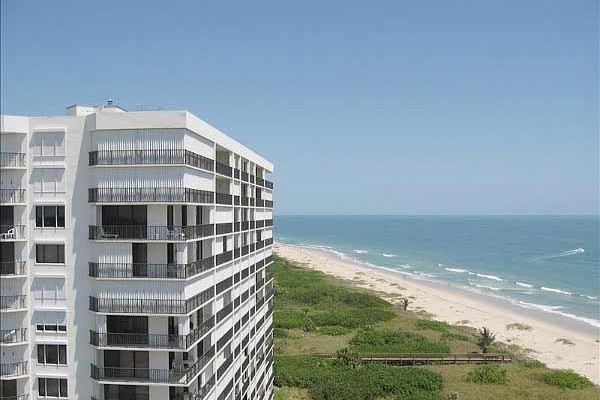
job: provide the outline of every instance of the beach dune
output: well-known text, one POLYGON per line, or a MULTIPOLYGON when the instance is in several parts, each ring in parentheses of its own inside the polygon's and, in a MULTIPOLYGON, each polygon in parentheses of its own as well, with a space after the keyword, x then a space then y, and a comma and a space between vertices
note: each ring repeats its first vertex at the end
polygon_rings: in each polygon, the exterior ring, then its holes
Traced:
POLYGON ((496 335, 497 340, 519 346, 530 351, 530 356, 543 362, 552 368, 571 369, 587 377, 597 384, 600 384, 600 342, 598 332, 591 329, 578 329, 575 323, 570 324, 559 318, 536 316, 525 310, 521 311, 515 307, 505 306, 495 299, 473 293, 469 293, 452 287, 428 283, 393 272, 342 259, 334 254, 316 249, 279 243, 275 243, 274 250, 278 255, 287 259, 345 280, 354 282, 358 286, 374 290, 389 302, 397 302, 400 295, 413 298, 410 308, 414 310, 424 310, 433 315, 434 319, 454 324, 462 324, 478 328, 485 326, 491 329, 496 335), (520 324, 520 329, 514 324, 520 324))

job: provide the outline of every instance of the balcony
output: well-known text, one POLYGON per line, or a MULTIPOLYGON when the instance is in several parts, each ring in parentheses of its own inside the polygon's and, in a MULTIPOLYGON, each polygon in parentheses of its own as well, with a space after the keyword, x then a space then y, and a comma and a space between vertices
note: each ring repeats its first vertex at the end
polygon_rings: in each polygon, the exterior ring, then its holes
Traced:
POLYGON ((26 203, 26 189, 0 189, 0 204, 11 204, 26 203))
POLYGON ((214 297, 214 287, 210 287, 197 295, 187 300, 172 298, 100 298, 89 296, 89 308, 91 311, 104 313, 127 314, 171 315, 180 314, 187 314, 195 310, 214 297))
POLYGON ((273 189, 273 182, 266 180, 265 181, 265 187, 270 188, 268 189, 273 189))
POLYGON ((27 305, 26 296, 24 295, 15 295, 11 296, 0 296, 0 310, 11 310, 26 309, 27 305))
POLYGON ((216 255, 216 265, 218 266, 227 262, 231 261, 233 258, 233 254, 232 250, 227 252, 216 255))
POLYGON ((218 223, 220 224, 216 224, 216 234, 218 235, 231 233, 233 231, 232 227, 233 229, 232 223, 218 223))
POLYGON ((15 328, 17 329, 4 330, 0 330, 0 343, 5 344, 11 344, 24 343, 28 341, 27 330, 26 328, 15 328))
POLYGON ((137 349, 141 348, 152 349, 166 349, 187 350, 215 326, 215 317, 211 317, 198 326, 198 327, 187 335, 151 334, 119 333, 100 333, 90 330, 90 344, 99 347, 106 347, 129 348, 137 349))
MULTIPOLYGON (((201 389, 196 392, 192 393, 190 393, 189 398, 189 400, 204 400, 214 387, 215 385, 215 375, 213 375, 202 387, 201 389)), ((183 398, 181 399, 176 399, 179 400, 183 400, 183 398)))
POLYGON ((88 189, 88 202, 93 203, 119 203, 142 202, 185 203, 205 203, 210 204, 214 203, 214 193, 209 191, 200 190, 188 188, 167 188, 146 187, 142 188, 94 188, 88 189))
POLYGON ((212 256, 203 259, 185 264, 158 264, 136 263, 89 263, 89 276, 92 277, 110 279, 133 278, 170 279, 187 279, 204 272, 208 271, 214 267, 214 257, 212 256))
POLYGON ((4 240, 8 241, 13 240, 20 240, 25 239, 26 225, 0 225, 0 240, 4 240))
POLYGON ((89 226, 89 240, 151 240, 174 241, 183 241, 203 238, 214 234, 214 224, 208 224, 206 225, 180 226, 154 226, 132 225, 117 225, 89 226))
POLYGON ((22 362, 16 363, 3 364, 5 363, 0 364, 0 377, 16 377, 26 375, 28 374, 28 364, 27 360, 22 362))
POLYGON ((101 367, 91 364, 91 378, 99 381, 132 382, 163 383, 187 385, 192 382, 201 371, 214 356, 215 350, 213 346, 191 366, 180 370, 176 369, 157 369, 135 368, 105 367, 101 367))
POLYGON ((7 168, 22 168, 26 167, 26 154, 24 153, 0 152, 0 167, 7 168))
POLYGON ((0 262, 0 276, 6 277, 15 276, 22 276, 27 275, 27 261, 7 261, 5 262, 0 262))
POLYGON ((216 320, 218 324, 219 323, 225 318, 229 315, 230 315, 233 310, 233 302, 231 302, 223 308, 217 312, 216 316, 216 320))
POLYGON ((163 165, 182 164, 210 171, 214 171, 214 161, 208 158, 184 149, 166 149, 164 150, 113 150, 93 151, 89 153, 89 166, 124 165, 163 165))
POLYGON ((220 174, 228 177, 232 177, 233 174, 232 173, 233 169, 230 167, 224 164, 217 162, 216 161, 215 166, 216 166, 215 171, 220 174))
POLYGON ((257 177, 256 178, 256 185, 265 187, 265 183, 264 179, 257 177))
POLYGON ((216 193, 216 202, 217 204, 230 205, 232 204, 232 195, 223 193, 216 193))

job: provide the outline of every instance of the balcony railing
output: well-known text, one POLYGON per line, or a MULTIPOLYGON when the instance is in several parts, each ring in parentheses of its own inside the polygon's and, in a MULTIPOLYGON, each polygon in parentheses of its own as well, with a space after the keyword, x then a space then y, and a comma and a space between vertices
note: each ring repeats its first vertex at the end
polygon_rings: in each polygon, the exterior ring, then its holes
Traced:
POLYGON ((148 240, 184 241, 206 237, 214 234, 214 224, 206 225, 180 226, 154 226, 132 225, 115 225, 89 226, 89 239, 94 240, 126 240, 131 239, 148 240))
POLYGON ((230 302, 230 303, 220 310, 218 311, 216 315, 216 319, 217 323, 221 322, 224 318, 228 316, 233 310, 233 302, 230 302))
POLYGON ((0 189, 0 203, 3 204, 26 203, 26 189, 0 189))
POLYGON ((216 224, 216 234, 218 235, 223 234, 227 234, 232 232, 233 231, 231 223, 218 223, 220 224, 216 224))
POLYGON ((89 296, 89 308, 91 311, 98 312, 124 314, 187 314, 195 310, 214 297, 214 287, 210 287, 197 295, 187 300, 172 298, 109 298, 89 296))
POLYGON ((27 342, 28 340, 27 332, 27 328, 15 328, 17 329, 4 330, 0 330, 0 343, 10 344, 15 343, 20 343, 27 342))
POLYGON ((273 208, 273 201, 271 200, 265 200, 264 203, 264 207, 269 208, 273 208))
POLYGON ((257 177, 256 178, 256 185, 263 186, 265 186, 265 182, 264 179, 257 177))
POLYGON ((204 272, 208 271, 214 267, 214 257, 212 256, 200 260, 185 264, 158 264, 136 263, 89 263, 89 276, 100 278, 145 278, 168 279, 186 279, 204 272))
POLYGON ((216 255, 216 264, 217 266, 230 261, 233 259, 233 254, 232 250, 227 252, 216 255))
MULTIPOLYGON (((202 388, 197 391, 193 393, 190 393, 189 398, 189 400, 204 400, 211 390, 214 388, 215 384, 215 375, 213 375, 202 387, 202 388)), ((178 400, 183 400, 183 398, 181 399, 175 399, 178 400)))
POLYGON ((0 276, 14 276, 27 275, 27 261, 7 261, 5 262, 0 262, 0 276))
POLYGON ((26 167, 26 154, 24 153, 0 152, 0 167, 26 167))
POLYGON ((19 376, 28 374, 28 364, 27 360, 22 362, 14 363, 6 363, 8 364, 0 363, 0 376, 4 377, 19 376))
POLYGON ((27 308, 26 295, 14 295, 12 296, 0 296, 0 310, 21 309, 27 308))
POLYGON ((118 203, 131 202, 172 202, 195 203, 214 203, 214 193, 209 191, 200 190, 188 188, 169 188, 147 187, 141 188, 94 188, 88 189, 88 202, 93 203, 107 203, 114 202, 118 203))
POLYGON ((120 333, 100 333, 90 330, 90 344, 100 347, 142 348, 169 349, 173 349, 186 350, 211 329, 214 325, 214 317, 212 317, 201 324, 193 331, 186 335, 152 334, 120 333))
POLYGON ((101 381, 143 382, 181 384, 189 384, 198 374, 201 370, 214 355, 214 345, 191 366, 185 369, 158 369, 136 368, 106 367, 101 367, 91 364, 91 377, 96 380, 101 381))
POLYGON ((156 164, 160 165, 179 164, 183 164, 210 171, 214 171, 214 161, 208 158, 184 149, 166 149, 162 150, 111 150, 93 151, 89 153, 89 166, 104 165, 133 165, 156 164))
POLYGON ((215 171, 220 174, 223 175, 230 177, 232 177, 232 169, 231 167, 221 163, 217 162, 216 161, 215 166, 216 166, 215 171))
POLYGON ((0 240, 8 240, 23 239, 25 238, 26 226, 24 225, 0 225, 0 240))
POLYGON ((247 172, 241 171, 241 178, 242 180, 247 182, 249 179, 249 174, 247 172))
POLYGON ((216 203, 218 204, 231 205, 232 203, 232 195, 223 193, 216 193, 216 203))
POLYGON ((273 189, 273 182, 266 180, 265 181, 265 187, 270 188, 268 189, 273 189))

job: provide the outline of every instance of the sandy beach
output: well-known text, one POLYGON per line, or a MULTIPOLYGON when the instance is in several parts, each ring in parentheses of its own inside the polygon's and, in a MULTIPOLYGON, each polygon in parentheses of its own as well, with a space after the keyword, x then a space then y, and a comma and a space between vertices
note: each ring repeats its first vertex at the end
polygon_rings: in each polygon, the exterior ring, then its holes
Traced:
POLYGON ((371 289, 379 293, 382 297, 391 302, 398 302, 400 295, 413 298, 410 308, 415 311, 424 310, 431 314, 434 319, 454 324, 461 324, 478 328, 485 326, 491 329, 496 335, 497 340, 516 345, 529 350, 531 356, 545 363, 551 368, 572 369, 600 385, 600 342, 597 330, 578 328, 577 323, 567 323, 563 318, 537 315, 527 310, 521 310, 516 307, 505 306, 495 299, 441 285, 425 282, 396 273, 345 260, 329 252, 304 247, 275 243, 274 249, 278 255, 303 265, 351 282, 360 287, 371 289), (527 330, 508 329, 509 324, 523 324, 532 328, 527 330))

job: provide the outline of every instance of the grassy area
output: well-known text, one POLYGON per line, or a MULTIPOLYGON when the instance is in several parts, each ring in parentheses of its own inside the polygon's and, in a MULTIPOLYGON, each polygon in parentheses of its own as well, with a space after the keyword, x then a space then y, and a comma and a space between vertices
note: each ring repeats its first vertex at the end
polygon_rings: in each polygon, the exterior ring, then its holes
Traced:
MULTIPOLYGON (((364 353, 461 353, 480 352, 474 329, 459 325, 453 326, 429 319, 422 313, 406 312, 371 293, 315 271, 299 267, 277 257, 273 265, 275 277, 275 379, 277 400, 388 400, 401 399, 444 400, 453 393, 458 393, 461 400, 489 399, 499 400, 508 399, 539 400, 566 399, 597 400, 600 392, 586 380, 575 374, 554 372, 538 362, 520 362, 498 367, 484 368, 473 365, 446 365, 422 367, 397 367, 368 364, 361 365, 347 364, 340 360, 327 360, 310 355, 316 353, 334 353, 338 350, 349 349, 349 354, 364 353)), ((495 343, 488 351, 521 357, 524 353, 516 347, 495 343)))

